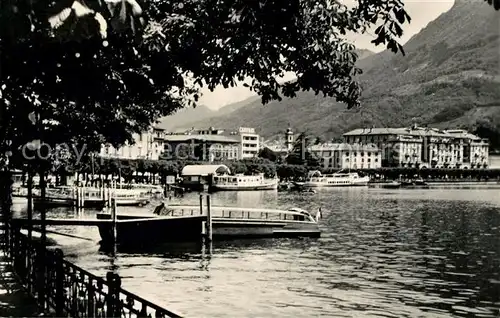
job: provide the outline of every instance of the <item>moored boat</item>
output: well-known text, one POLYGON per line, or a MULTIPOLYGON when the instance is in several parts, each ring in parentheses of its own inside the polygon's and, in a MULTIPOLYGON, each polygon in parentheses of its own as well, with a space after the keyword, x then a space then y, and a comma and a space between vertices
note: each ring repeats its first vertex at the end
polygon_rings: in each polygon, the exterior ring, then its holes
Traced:
POLYGON ((361 176, 356 172, 342 172, 342 170, 333 174, 329 174, 323 175, 318 171, 313 174, 307 178, 306 182, 297 182, 296 185, 300 187, 332 187, 355 186, 367 186, 370 178, 366 176, 361 176))
MULTIPOLYGON (((83 207, 101 209, 105 206, 105 201, 108 195, 115 199, 117 206, 143 206, 149 203, 148 191, 141 189, 113 189, 109 190, 102 188, 85 187, 80 192, 83 196, 83 207)), ((45 198, 37 197, 32 198, 34 206, 50 208, 51 207, 57 207, 72 206, 76 205, 76 195, 77 191, 76 188, 67 186, 61 186, 53 188, 47 188, 45 198)))
POLYGON ((266 179, 263 173, 256 175, 244 175, 240 174, 234 175, 221 175, 213 176, 211 190, 226 191, 237 191, 260 190, 276 190, 278 187, 278 179, 275 178, 271 179, 266 179))
MULTIPOLYGON (((320 237, 321 233, 318 224, 320 210, 315 218, 307 211, 296 208, 285 210, 250 208, 224 207, 214 206, 210 208, 212 221, 212 236, 214 240, 221 239, 267 237, 320 237)), ((163 206, 155 208, 155 214, 146 215, 118 214, 116 226, 116 239, 117 243, 126 245, 130 244, 145 243, 149 244, 162 241, 175 241, 200 240, 202 225, 206 218, 206 213, 200 213, 200 206, 178 205, 163 206)), ((112 229, 110 223, 103 223, 99 225, 99 230, 103 243, 109 242, 112 238, 112 229)), ((111 215, 107 213, 98 213, 97 218, 103 220, 110 219, 111 215)))

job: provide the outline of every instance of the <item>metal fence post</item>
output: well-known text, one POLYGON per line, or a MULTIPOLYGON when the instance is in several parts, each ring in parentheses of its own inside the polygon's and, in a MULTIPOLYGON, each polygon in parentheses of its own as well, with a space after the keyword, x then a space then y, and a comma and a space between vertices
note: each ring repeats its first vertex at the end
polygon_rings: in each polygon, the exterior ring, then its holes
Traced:
POLYGON ((118 274, 114 274, 114 301, 114 317, 121 317, 122 307, 120 298, 121 282, 121 278, 118 274))
POLYGON ((44 313, 45 309, 45 303, 46 273, 45 274, 46 266, 46 251, 45 246, 37 242, 35 246, 37 247, 37 268, 35 269, 37 273, 37 288, 36 290, 38 295, 39 306, 44 313))
POLYGON ((106 317, 114 317, 114 312, 115 312, 114 308, 113 308, 115 304, 114 299, 113 300, 115 294, 114 289, 115 289, 114 284, 114 275, 111 271, 106 274, 106 280, 108 288, 108 291, 106 297, 106 317))
POLYGON ((95 294, 93 283, 93 278, 89 276, 89 280, 87 288, 87 293, 88 293, 87 297, 88 301, 87 306, 87 317, 95 317, 94 298, 94 292, 95 294))
POLYGON ((54 253, 55 271, 56 275, 55 289, 56 287, 55 294, 55 304, 56 316, 63 317, 65 299, 64 298, 64 276, 63 259, 64 255, 61 249, 56 249, 54 253))

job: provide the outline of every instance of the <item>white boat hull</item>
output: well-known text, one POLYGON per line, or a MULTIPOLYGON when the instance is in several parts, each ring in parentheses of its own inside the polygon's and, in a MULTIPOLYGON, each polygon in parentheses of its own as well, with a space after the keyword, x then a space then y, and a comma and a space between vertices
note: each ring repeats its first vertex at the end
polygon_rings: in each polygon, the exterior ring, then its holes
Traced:
POLYGON ((213 190, 226 191, 249 191, 270 190, 276 190, 279 184, 275 183, 268 183, 270 184, 250 185, 213 185, 212 188, 213 190))
POLYGON ((306 182, 302 184, 300 186, 312 188, 313 187, 343 187, 362 186, 366 186, 368 185, 368 181, 364 182, 363 180, 363 182, 343 183, 337 183, 339 184, 334 183, 314 182, 306 182))

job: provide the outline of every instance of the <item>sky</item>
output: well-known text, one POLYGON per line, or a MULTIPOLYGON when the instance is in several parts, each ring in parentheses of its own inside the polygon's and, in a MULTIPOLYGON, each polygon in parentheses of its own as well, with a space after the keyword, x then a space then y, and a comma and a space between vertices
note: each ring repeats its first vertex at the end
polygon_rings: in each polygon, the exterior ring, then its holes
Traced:
MULTIPOLYGON (((404 0, 405 7, 412 20, 410 24, 405 25, 404 33, 400 40, 402 44, 406 43, 411 37, 417 33, 429 23, 448 10, 452 7, 454 0, 404 0)), ((226 105, 243 100, 256 94, 240 85, 236 87, 225 89, 222 87, 217 88, 212 92, 207 89, 202 90, 203 95, 200 99, 199 103, 215 110, 226 105)), ((355 44, 358 48, 370 50, 374 52, 379 52, 385 49, 384 45, 375 46, 369 42, 373 39, 373 35, 367 34, 357 34, 348 36, 347 37, 348 40, 355 44)))

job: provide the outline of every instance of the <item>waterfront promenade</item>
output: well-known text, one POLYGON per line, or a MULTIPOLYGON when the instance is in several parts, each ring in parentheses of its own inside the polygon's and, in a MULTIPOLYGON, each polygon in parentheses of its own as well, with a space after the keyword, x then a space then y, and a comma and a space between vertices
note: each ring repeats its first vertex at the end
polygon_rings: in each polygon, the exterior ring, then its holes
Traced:
POLYGON ((12 269, 11 265, 3 251, 0 254, 0 317, 26 317, 41 316, 38 307, 34 298, 30 296, 24 288, 19 282, 12 269))
POLYGON ((5 226, 1 227, 0 243, 2 244, 0 254, 0 317, 17 317, 50 316, 67 317, 84 316, 117 317, 121 316, 132 317, 145 317, 150 315, 156 317, 181 317, 176 314, 124 289, 121 284, 121 277, 115 273, 108 271, 103 279, 65 260, 63 253, 60 249, 48 249, 35 240, 31 240, 21 232, 19 228, 12 224, 7 234, 5 226))

